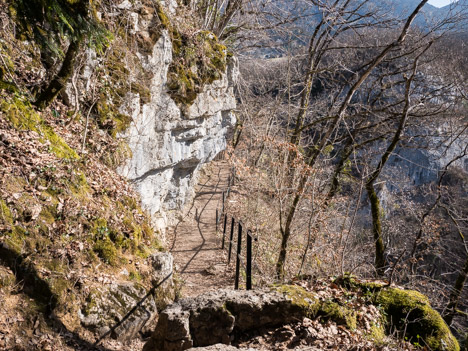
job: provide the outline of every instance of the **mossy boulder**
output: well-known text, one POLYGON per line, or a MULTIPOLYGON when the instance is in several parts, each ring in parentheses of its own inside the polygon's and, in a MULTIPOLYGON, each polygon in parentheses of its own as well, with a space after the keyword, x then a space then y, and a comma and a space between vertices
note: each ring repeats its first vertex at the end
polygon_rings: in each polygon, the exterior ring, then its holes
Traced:
POLYGON ((375 304, 380 305, 387 315, 387 324, 390 332, 393 327, 400 331, 405 331, 405 336, 413 342, 423 346, 426 345, 432 350, 437 350, 456 351, 460 350, 459 344, 438 312, 431 307, 428 298, 419 292, 410 290, 404 290, 396 288, 385 288, 375 293, 373 300, 375 304))
POLYGON ((380 282, 369 282, 361 281, 350 275, 346 275, 335 280, 335 283, 355 292, 359 292, 371 303, 380 307, 385 317, 385 325, 387 333, 399 332, 402 337, 404 337, 416 345, 426 346, 435 351, 456 351, 460 350, 459 344, 438 312, 432 308, 428 299, 425 295, 413 290, 406 290, 388 286, 380 282))
POLYGON ((264 327, 271 327, 286 324, 301 319, 304 312, 303 307, 296 304, 286 295, 277 291, 251 290, 247 291, 233 290, 216 290, 191 298, 182 299, 168 307, 161 313, 155 330, 151 338, 144 347, 143 351, 168 350, 181 351, 191 347, 207 346, 219 343, 228 344, 237 332, 243 332, 255 330, 264 327))
POLYGON ((320 301, 315 295, 301 287, 296 285, 278 285, 274 286, 272 290, 281 293, 291 300, 293 304, 297 305, 297 306, 303 310, 305 315, 309 317, 313 317, 318 313, 320 306, 320 301))
POLYGON ((322 316, 326 319, 333 321, 337 324, 346 326, 349 330, 355 330, 357 327, 357 312, 350 308, 343 306, 336 302, 327 301, 322 303, 319 309, 318 314, 322 316))
POLYGON ((284 294, 293 301, 292 302, 303 310, 305 316, 312 318, 320 317, 324 320, 329 320, 346 327, 351 330, 355 330, 357 327, 357 313, 351 308, 334 301, 328 300, 323 300, 313 293, 305 290, 305 289, 296 285, 279 285, 273 289, 284 294))

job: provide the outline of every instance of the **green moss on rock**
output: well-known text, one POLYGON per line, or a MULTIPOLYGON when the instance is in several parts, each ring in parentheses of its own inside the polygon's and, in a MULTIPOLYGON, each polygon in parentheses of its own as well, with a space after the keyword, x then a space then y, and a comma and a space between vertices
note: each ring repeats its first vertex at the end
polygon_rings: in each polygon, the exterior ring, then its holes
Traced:
POLYGON ((97 109, 99 118, 98 119, 99 126, 103 129, 107 130, 111 136, 116 137, 117 133, 123 132, 129 127, 132 120, 130 116, 119 112, 119 102, 109 102, 106 94, 102 94, 101 98, 97 104, 97 109))
POLYGON ((206 84, 210 84, 221 78, 226 69, 227 63, 227 49, 212 32, 206 31, 197 32, 196 34, 189 34, 181 33, 171 21, 164 11, 159 2, 157 5, 157 13, 159 20, 161 29, 167 29, 171 38, 173 59, 169 68, 167 86, 171 96, 179 105, 191 105, 206 84))
POLYGON ((71 282, 61 277, 52 277, 49 281, 50 288, 52 292, 57 298, 59 303, 66 303, 66 294, 68 290, 71 286, 71 282))
POLYGON ((94 245, 93 247, 93 251, 105 262, 111 265, 111 266, 115 266, 119 263, 118 257, 118 253, 116 248, 113 242, 109 239, 104 239, 102 240, 97 240, 94 245))
POLYGON ((16 282, 16 278, 12 271, 2 266, 0 266, 0 289, 7 287, 13 286, 16 282))
POLYGON ((50 151, 60 158, 69 159, 77 159, 79 158, 75 151, 69 147, 63 139, 55 133, 52 127, 46 123, 27 100, 17 97, 8 97, 0 105, 0 112, 3 112, 6 119, 10 121, 15 128, 19 130, 29 130, 37 132, 40 136, 43 143, 48 142, 50 145, 50 151))
POLYGON ((291 299, 292 303, 300 307, 305 312, 307 316, 311 317, 315 317, 319 310, 320 306, 320 302, 318 298, 311 293, 300 287, 296 285, 281 285, 273 287, 273 290, 277 291, 285 295, 291 299))
POLYGON ((391 327, 406 331, 406 336, 413 342, 426 345, 432 350, 439 350, 456 351, 460 350, 459 344, 438 312, 431 307, 428 298, 417 291, 405 290, 394 288, 384 288, 376 293, 374 299, 375 304, 382 306, 387 315, 387 324, 391 327))
POLYGON ((335 280, 335 283, 340 285, 350 290, 361 292, 364 296, 368 298, 369 302, 381 307, 386 317, 385 323, 387 332, 391 333, 396 330, 404 334, 405 338, 418 345, 427 345, 431 350, 450 351, 456 351, 460 350, 459 344, 438 312, 431 307, 428 298, 424 295, 416 291, 389 287, 382 283, 376 282, 366 282, 360 281, 351 275, 348 274, 335 280))
POLYGON ((308 317, 313 318, 320 317, 326 320, 330 320, 340 325, 343 325, 352 330, 356 330, 357 326, 356 312, 351 308, 341 305, 336 302, 327 300, 323 301, 321 300, 313 294, 296 285, 281 285, 274 287, 274 290, 284 294, 291 299, 292 303, 301 308, 308 317))
POLYGON ((202 31, 193 36, 184 36, 173 38, 173 61, 169 68, 167 85, 171 96, 178 104, 189 105, 193 102, 206 84, 210 84, 221 78, 226 69, 226 65, 227 51, 225 46, 221 44, 213 33, 206 31, 202 31))
POLYGON ((380 282, 373 282, 361 281, 357 279, 352 275, 347 273, 341 276, 334 280, 334 283, 352 291, 359 291, 365 295, 372 297, 374 293, 381 290, 384 286, 384 284, 380 282))
POLYGON ((349 308, 345 306, 341 306, 341 305, 335 302, 329 301, 325 301, 320 307, 319 314, 327 319, 331 320, 340 325, 344 325, 348 327, 348 329, 353 330, 357 328, 356 312, 349 308))
POLYGON ((18 254, 22 254, 24 252, 22 252, 25 242, 28 238, 27 237, 28 232, 27 232, 26 228, 20 225, 14 225, 11 230, 6 232, 5 242, 10 249, 18 254))
POLYGON ((384 345, 386 336, 385 328, 383 323, 377 322, 379 323, 372 323, 370 330, 370 331, 367 335, 368 339, 378 346, 384 345))
POLYGON ((12 214, 5 201, 1 199, 0 200, 0 219, 2 222, 3 223, 7 225, 12 225, 13 223, 13 218, 12 214))
POLYGON ((6 78, 8 72, 14 72, 15 68, 14 64, 10 57, 11 51, 9 47, 4 42, 0 42, 0 52, 2 55, 2 60, 0 60, 0 90, 5 90, 11 93, 18 93, 19 91, 18 87, 14 83, 7 81, 7 76, 6 78))

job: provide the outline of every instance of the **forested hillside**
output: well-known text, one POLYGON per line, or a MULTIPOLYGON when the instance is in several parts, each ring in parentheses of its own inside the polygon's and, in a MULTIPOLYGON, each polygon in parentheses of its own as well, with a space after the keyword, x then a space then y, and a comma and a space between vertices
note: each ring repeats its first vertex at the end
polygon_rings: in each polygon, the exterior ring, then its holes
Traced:
POLYGON ((464 335, 466 328, 466 275, 468 271, 466 232, 467 174, 466 34, 464 30, 466 5, 462 2, 437 10, 422 2, 395 2, 376 5, 372 1, 324 2, 307 1, 269 7, 264 24, 276 20, 277 26, 260 39, 262 43, 274 42, 275 53, 260 59, 258 49, 241 47, 255 57, 242 57, 240 68, 244 79, 240 85, 241 111, 232 152, 232 161, 236 164, 240 181, 232 210, 256 230, 260 246, 261 278, 276 277, 339 275, 347 271, 370 277, 375 276, 425 292, 445 316, 445 320, 464 335))

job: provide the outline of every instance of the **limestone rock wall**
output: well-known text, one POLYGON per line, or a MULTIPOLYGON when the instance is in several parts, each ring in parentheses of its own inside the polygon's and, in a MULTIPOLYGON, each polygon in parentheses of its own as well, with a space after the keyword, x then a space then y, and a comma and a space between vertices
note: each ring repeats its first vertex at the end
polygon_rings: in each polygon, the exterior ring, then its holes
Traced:
MULTIPOLYGON (((167 91, 167 72, 172 59, 172 45, 168 31, 163 29, 161 35, 149 55, 139 54, 143 69, 151 77, 149 102, 143 104, 137 93, 128 92, 125 98, 125 102, 120 108, 122 113, 132 116, 132 122, 129 128, 117 136, 126 140, 132 152, 132 157, 123 165, 119 167, 118 172, 132 181, 141 196, 143 207, 151 213, 156 228, 162 230, 168 225, 175 216, 193 196, 193 188, 198 172, 203 164, 211 160, 226 147, 226 134, 236 121, 232 110, 236 107, 233 86, 238 71, 235 59, 231 59, 226 73, 222 78, 205 87, 190 106, 178 106, 171 98, 167 91)), ((136 23, 134 27, 141 31, 145 29, 136 23)), ((174 6, 167 4, 170 10, 174 6)))

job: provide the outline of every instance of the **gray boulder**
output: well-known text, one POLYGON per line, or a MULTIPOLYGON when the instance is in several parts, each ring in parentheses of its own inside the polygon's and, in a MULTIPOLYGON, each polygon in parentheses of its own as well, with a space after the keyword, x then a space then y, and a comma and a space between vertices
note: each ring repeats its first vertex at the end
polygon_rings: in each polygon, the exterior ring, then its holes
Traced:
POLYGON ((78 314, 82 325, 86 328, 100 335, 104 334, 113 328, 111 335, 114 339, 123 340, 129 340, 138 336, 139 332, 149 328, 153 329, 155 321, 157 317, 157 306, 154 298, 142 285, 135 283, 115 283, 107 286, 102 286, 95 289, 89 294, 86 300, 86 304, 79 310, 78 314), (135 307, 137 308, 130 314, 128 313, 135 307))
POLYGON ((173 279, 172 275, 173 271, 173 257, 170 253, 166 252, 155 252, 148 258, 148 262, 152 268, 151 280, 154 287, 169 288, 173 287, 173 279))
POLYGON ((256 329, 267 326, 277 326, 301 319, 305 315, 302 307, 292 301, 290 297, 279 292, 262 290, 246 291, 218 290, 192 298, 183 299, 170 306, 160 314, 159 320, 151 339, 145 344, 144 351, 176 351, 185 350, 194 347, 200 347, 218 344, 230 344, 234 332, 256 329))

